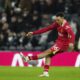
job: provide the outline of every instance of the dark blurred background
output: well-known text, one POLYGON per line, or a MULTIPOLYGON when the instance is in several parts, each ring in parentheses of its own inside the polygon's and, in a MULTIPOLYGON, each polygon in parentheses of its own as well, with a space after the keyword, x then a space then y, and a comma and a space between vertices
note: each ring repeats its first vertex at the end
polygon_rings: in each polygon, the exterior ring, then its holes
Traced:
POLYGON ((49 32, 40 35, 36 35, 31 38, 28 38, 24 36, 24 32, 28 33, 27 32, 36 30, 44 27, 47 26, 53 22, 54 22, 54 18, 56 13, 59 12, 64 12, 65 14, 65 18, 68 20, 74 31, 76 36, 75 49, 77 51, 79 51, 80 49, 80 18, 80 0, 0 0, 0 50, 16 50, 20 51, 21 50, 30 51, 39 50, 37 51, 42 51, 48 48, 52 45, 53 45, 55 40, 56 40, 57 36, 57 34, 56 30, 53 30, 49 32))

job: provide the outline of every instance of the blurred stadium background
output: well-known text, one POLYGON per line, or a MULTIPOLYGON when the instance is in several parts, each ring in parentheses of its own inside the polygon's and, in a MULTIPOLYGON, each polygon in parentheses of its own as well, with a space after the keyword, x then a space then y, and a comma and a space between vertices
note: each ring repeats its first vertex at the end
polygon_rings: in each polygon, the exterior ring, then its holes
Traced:
POLYGON ((39 50, 37 51, 42 51, 50 47, 53 43, 57 37, 56 29, 50 32, 48 32, 42 35, 37 35, 33 37, 30 39, 26 37, 24 37, 24 32, 33 31, 43 27, 47 26, 53 22, 54 21, 54 17, 57 12, 63 12, 65 13, 65 17, 70 23, 75 33, 76 37, 76 39, 75 50, 78 51, 80 50, 80 45, 79 41, 80 35, 80 4, 80 0, 0 0, 0 50, 11 50, 15 51, 16 50, 21 51, 19 50, 31 51, 35 50, 33 51, 39 50))

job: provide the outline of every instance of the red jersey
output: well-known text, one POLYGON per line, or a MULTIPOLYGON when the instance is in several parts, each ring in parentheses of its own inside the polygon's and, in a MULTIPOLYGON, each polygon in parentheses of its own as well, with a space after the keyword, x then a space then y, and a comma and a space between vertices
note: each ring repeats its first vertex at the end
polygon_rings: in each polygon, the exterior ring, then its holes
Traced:
MULTIPOLYGON (((62 41, 66 43, 74 43, 75 39, 75 36, 73 31, 71 27, 67 21, 65 19, 63 23, 61 26, 57 23, 55 22, 49 26, 41 29, 33 32, 33 34, 40 34, 50 30, 54 30, 54 28, 56 28, 58 32, 58 39, 56 40, 61 41, 62 41)), ((54 34, 53 36, 55 36, 54 34)))

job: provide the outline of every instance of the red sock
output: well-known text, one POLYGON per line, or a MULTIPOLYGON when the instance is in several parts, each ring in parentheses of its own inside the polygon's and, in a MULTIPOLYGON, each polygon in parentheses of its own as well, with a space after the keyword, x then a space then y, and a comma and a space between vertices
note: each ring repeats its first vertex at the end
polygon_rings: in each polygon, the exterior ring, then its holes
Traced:
POLYGON ((36 55, 34 56, 28 56, 29 58, 29 60, 37 60, 38 58, 38 56, 36 55))
POLYGON ((48 72, 49 70, 49 65, 44 65, 44 71, 48 72))

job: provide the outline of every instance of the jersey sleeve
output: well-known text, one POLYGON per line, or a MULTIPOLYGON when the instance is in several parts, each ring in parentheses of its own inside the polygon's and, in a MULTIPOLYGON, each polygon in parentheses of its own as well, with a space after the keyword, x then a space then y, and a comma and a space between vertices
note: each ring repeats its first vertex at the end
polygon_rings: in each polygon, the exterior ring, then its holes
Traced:
POLYGON ((70 43, 74 43, 75 41, 75 35, 71 27, 72 26, 66 25, 65 28, 66 32, 67 30, 69 41, 70 43))
POLYGON ((33 35, 38 34, 40 34, 48 31, 53 29, 57 27, 57 23, 54 22, 54 23, 50 25, 47 27, 37 30, 33 32, 33 35))

